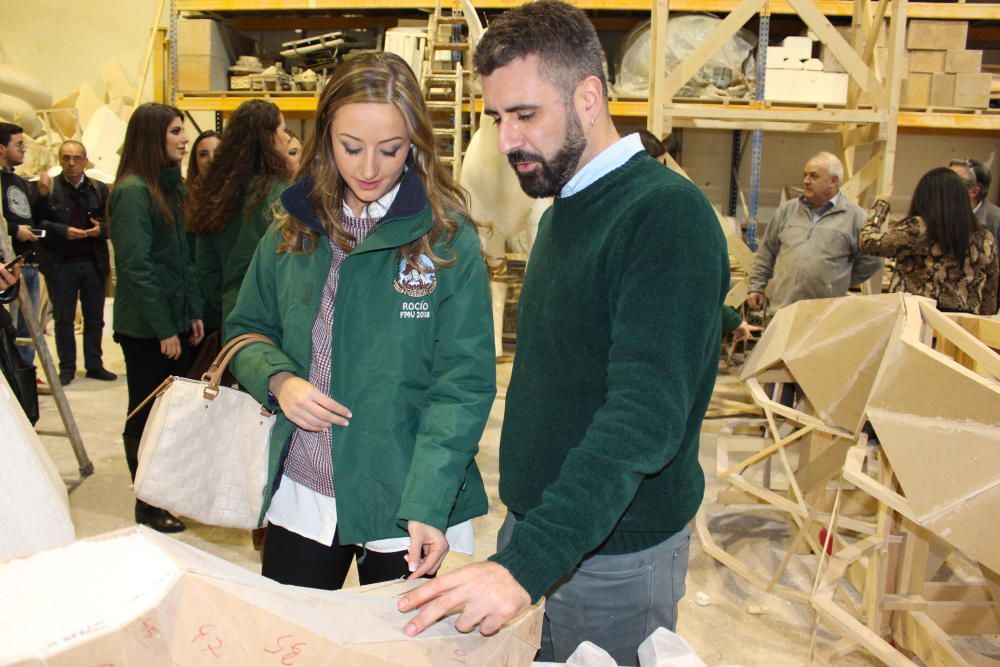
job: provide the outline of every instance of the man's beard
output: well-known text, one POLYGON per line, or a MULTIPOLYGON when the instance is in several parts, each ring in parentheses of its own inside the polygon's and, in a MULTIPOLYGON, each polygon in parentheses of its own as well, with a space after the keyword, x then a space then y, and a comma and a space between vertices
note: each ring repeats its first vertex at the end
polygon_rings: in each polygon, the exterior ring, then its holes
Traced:
POLYGON ((563 187, 573 176, 577 168, 581 156, 586 147, 586 141, 581 124, 574 111, 570 110, 567 115, 568 121, 566 136, 563 144, 551 161, 538 154, 520 150, 513 151, 507 155, 508 161, 514 168, 522 189, 528 195, 535 198, 555 197, 559 195, 563 187), (517 171, 516 164, 536 161, 540 166, 528 172, 517 171))

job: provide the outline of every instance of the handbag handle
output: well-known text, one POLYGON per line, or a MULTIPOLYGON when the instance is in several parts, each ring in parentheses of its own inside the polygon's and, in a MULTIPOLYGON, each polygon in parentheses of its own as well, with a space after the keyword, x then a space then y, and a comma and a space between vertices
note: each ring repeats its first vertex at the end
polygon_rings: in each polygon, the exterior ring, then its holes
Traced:
MULTIPOLYGON (((252 343, 260 342, 275 345, 271 339, 261 334, 249 333, 238 336, 231 340, 222 347, 207 371, 202 377, 202 381, 207 382, 204 392, 205 397, 211 400, 218 394, 218 390, 222 377, 235 354, 243 348, 252 343)), ((126 420, 130 419, 148 403, 165 390, 173 382, 174 376, 169 376, 128 414, 126 420)))
POLYGON ((247 333, 238 336, 226 343, 220 350, 206 372, 202 376, 202 381, 207 382, 212 390, 217 391, 224 374, 235 355, 242 349, 252 343, 260 342, 269 344, 273 346, 274 342, 269 338, 261 334, 253 333, 247 333))

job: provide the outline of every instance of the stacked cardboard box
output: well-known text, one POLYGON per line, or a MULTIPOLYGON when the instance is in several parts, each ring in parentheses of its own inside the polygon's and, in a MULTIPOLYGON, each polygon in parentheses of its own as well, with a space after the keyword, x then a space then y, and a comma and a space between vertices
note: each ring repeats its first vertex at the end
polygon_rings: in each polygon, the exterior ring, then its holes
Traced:
POLYGON ((907 37, 908 74, 903 82, 901 106, 910 108, 949 107, 980 109, 989 106, 991 75, 982 71, 982 51, 964 50, 967 39, 968 23, 964 21, 946 20, 910 20, 907 37))

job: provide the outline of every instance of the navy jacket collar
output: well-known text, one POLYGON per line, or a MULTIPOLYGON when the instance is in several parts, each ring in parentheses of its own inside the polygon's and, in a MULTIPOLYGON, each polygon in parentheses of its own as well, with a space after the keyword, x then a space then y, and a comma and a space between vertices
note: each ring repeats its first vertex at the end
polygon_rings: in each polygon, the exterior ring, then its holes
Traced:
MULTIPOLYGON (((399 191, 381 222, 380 226, 392 220, 411 217, 421 212, 427 204, 426 190, 411 157, 407 162, 407 168, 403 175, 399 191)), ((314 186, 311 174, 305 173, 281 193, 280 198, 285 210, 305 226, 320 234, 325 234, 325 226, 314 208, 310 199, 314 186)))

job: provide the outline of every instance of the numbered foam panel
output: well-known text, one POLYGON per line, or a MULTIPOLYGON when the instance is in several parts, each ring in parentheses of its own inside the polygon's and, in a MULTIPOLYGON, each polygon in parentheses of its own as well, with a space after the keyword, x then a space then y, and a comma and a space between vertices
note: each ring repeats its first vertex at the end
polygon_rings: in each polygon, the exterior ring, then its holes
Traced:
POLYGON ((0 665, 155 667, 165 666, 322 666, 367 667, 464 665, 506 667, 530 665, 540 643, 542 607, 532 607, 492 637, 456 632, 452 619, 436 624, 416 638, 406 637, 401 630, 412 615, 396 611, 397 598, 417 584, 402 581, 334 592, 281 585, 178 541, 138 526, 0 564, 0 665))

